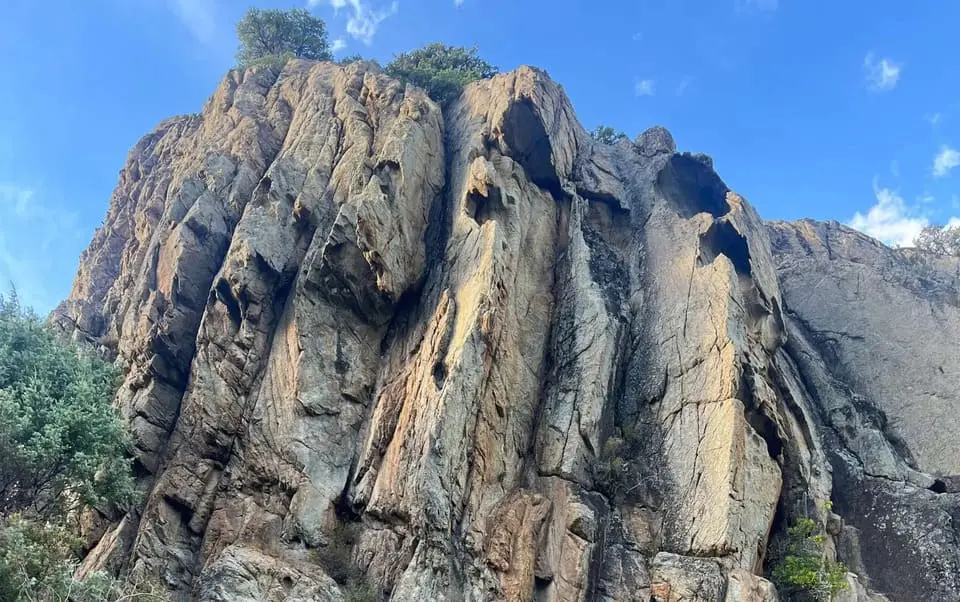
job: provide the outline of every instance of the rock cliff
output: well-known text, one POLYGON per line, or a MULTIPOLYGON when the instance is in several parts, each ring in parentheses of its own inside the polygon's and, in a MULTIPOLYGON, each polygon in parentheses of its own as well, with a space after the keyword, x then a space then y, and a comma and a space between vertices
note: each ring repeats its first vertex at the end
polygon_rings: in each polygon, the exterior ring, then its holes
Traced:
POLYGON ((827 526, 826 553, 850 566, 844 601, 960 600, 960 543, 953 521, 960 507, 960 425, 951 417, 959 406, 960 363, 951 351, 960 333, 959 263, 890 249, 839 225, 766 223, 716 175, 708 156, 677 153, 670 133, 659 127, 611 147, 594 143, 581 127, 563 90, 531 67, 472 84, 444 111, 422 92, 381 75, 375 65, 290 62, 281 73, 267 69, 230 72, 199 115, 168 119, 130 152, 105 221, 84 254, 72 293, 52 318, 64 329, 98 346, 127 371, 116 401, 134 434, 137 473, 147 494, 140 509, 98 522, 82 572, 100 568, 162 579, 177 599, 210 601, 359 599, 419 600, 770 602, 778 598, 768 576, 794 520, 809 515, 827 526))

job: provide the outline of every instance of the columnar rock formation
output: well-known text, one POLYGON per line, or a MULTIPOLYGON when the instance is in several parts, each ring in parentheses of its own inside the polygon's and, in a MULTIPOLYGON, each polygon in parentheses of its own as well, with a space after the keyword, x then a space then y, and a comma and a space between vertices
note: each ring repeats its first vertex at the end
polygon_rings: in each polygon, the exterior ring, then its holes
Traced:
POLYGON ((167 120, 132 150, 104 224, 83 256, 73 292, 53 317, 62 327, 100 346, 128 371, 116 400, 133 432, 145 504, 98 531, 82 571, 103 568, 162 579, 178 598, 201 600, 339 600, 365 583, 386 600, 628 601, 775 601, 775 587, 764 578, 791 522, 808 515, 828 525, 827 554, 838 554, 851 568, 848 600, 960 600, 957 535, 953 526, 959 488, 956 425, 958 362, 949 344, 960 336, 956 263, 893 251, 835 224, 766 224, 715 174, 709 157, 677 153, 671 135, 660 127, 613 146, 598 145, 582 130, 563 91, 541 71, 527 68, 472 84, 444 112, 421 91, 382 76, 374 65, 289 62, 281 74, 267 69, 230 73, 199 115, 167 120))

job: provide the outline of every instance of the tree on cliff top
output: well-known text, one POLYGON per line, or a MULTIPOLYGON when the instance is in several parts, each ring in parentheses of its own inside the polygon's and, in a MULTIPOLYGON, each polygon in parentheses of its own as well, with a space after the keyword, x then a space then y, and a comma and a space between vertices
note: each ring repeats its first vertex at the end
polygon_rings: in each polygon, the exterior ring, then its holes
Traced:
POLYGON ((921 232, 914 241, 915 246, 919 249, 933 254, 944 255, 960 256, 960 226, 941 225, 928 225, 923 228, 921 232))
POLYGON ((616 131, 614 128, 604 125, 598 125, 595 129, 590 132, 591 137, 596 141, 602 144, 612 145, 627 137, 625 133, 616 131))
POLYGON ((329 45, 324 20, 312 16, 306 9, 293 9, 287 10, 250 8, 238 24, 237 31, 239 46, 237 53, 238 66, 242 68, 263 65, 282 66, 289 58, 300 58, 312 60, 331 60, 332 56, 329 45))
POLYGON ((406 83, 411 83, 422 88, 437 102, 445 104, 457 98, 462 88, 470 82, 491 77, 498 73, 498 69, 477 55, 477 48, 454 47, 439 43, 433 43, 419 49, 397 55, 385 68, 386 73, 406 83))

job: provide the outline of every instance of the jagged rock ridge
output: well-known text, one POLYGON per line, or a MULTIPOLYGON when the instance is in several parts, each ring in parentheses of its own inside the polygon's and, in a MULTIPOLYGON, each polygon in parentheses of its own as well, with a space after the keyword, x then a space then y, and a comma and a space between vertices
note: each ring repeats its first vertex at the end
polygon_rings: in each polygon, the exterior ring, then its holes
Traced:
POLYGON ((709 157, 679 153, 662 127, 615 146, 598 145, 583 131, 561 89, 541 71, 527 68, 472 84, 444 112, 422 92, 385 77, 373 65, 290 62, 280 74, 268 69, 230 73, 199 116, 168 119, 132 150, 104 224, 82 258, 74 289, 54 321, 112 354, 128 370, 117 401, 136 438, 137 468, 149 493, 143 507, 100 527, 82 572, 102 567, 161 578, 179 598, 201 600, 339 600, 361 580, 390 600, 500 600, 773 601, 777 592, 765 578, 790 522, 802 515, 816 516, 830 527, 827 550, 849 564, 850 600, 958 600, 955 463, 956 422, 924 423, 925 411, 945 418, 956 405, 957 361, 946 345, 960 333, 956 262, 904 255, 836 225, 766 223, 714 173, 709 157))

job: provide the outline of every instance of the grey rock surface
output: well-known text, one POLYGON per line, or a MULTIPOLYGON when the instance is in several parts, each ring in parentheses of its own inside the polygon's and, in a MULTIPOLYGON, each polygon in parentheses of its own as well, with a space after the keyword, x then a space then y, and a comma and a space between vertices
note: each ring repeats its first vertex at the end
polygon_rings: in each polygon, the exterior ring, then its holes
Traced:
POLYGON ((825 553, 849 564, 852 599, 957 599, 954 480, 931 473, 951 470, 952 423, 925 430, 915 413, 949 405, 956 364, 946 346, 956 324, 956 280, 943 261, 891 252, 843 230, 822 254, 812 224, 765 224, 748 203, 724 184, 705 155, 677 154, 672 136, 660 126, 612 147, 594 143, 578 122, 563 90, 541 71, 527 67, 470 85, 444 112, 421 91, 381 75, 371 62, 344 66, 291 60, 281 73, 267 69, 230 73, 199 115, 168 120, 138 144, 128 158, 106 220, 83 256, 73 291, 53 317, 62 328, 102 348, 128 371, 116 401, 134 433, 138 471, 147 496, 143 506, 115 520, 81 567, 159 578, 182 600, 342 600, 359 588, 389 600, 772 602, 778 595, 768 577, 792 521, 808 515, 829 529, 825 553), (896 327, 895 343, 943 318, 937 352, 925 353, 923 340, 893 346, 872 328, 896 327), (845 303, 851 273, 888 299, 845 303), (930 289, 928 316, 895 322, 885 308, 908 310, 930 289), (877 542, 890 540, 908 560, 897 577, 877 542), (934 362, 945 370, 932 382, 910 372, 934 362), (826 296, 821 304, 804 296, 811 285, 826 296), (913 394, 894 396, 904 382, 913 394))

